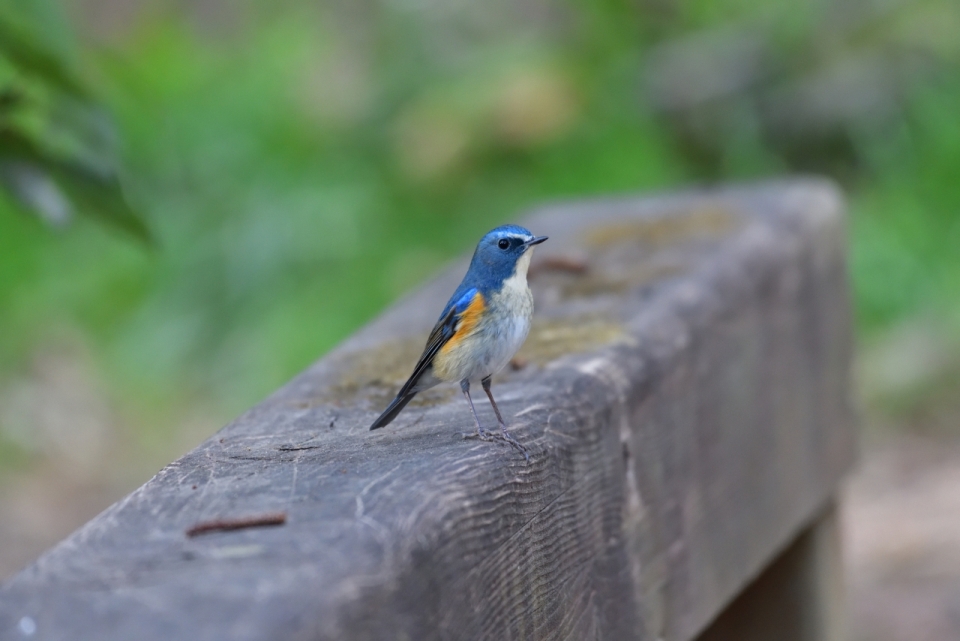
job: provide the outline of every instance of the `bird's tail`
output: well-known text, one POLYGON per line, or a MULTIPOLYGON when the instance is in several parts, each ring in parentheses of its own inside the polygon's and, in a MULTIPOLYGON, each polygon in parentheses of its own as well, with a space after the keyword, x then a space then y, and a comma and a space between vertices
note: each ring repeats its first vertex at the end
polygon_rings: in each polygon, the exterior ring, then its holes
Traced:
POLYGON ((416 391, 405 395, 396 397, 370 427, 370 430, 379 429, 389 424, 410 401, 416 395, 416 391))

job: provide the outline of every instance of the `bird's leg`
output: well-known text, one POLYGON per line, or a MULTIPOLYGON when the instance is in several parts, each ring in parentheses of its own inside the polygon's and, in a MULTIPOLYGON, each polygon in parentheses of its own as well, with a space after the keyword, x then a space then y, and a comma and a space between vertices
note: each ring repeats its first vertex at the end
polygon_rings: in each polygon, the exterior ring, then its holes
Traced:
POLYGON ((525 459, 529 461, 529 456, 527 450, 513 437, 506 431, 506 425, 492 394, 491 387, 491 377, 487 376, 481 380, 482 387, 488 397, 497 417, 501 430, 501 434, 500 438, 509 443, 517 449, 524 455, 525 459))
POLYGON ((492 440, 494 436, 482 428, 469 392, 469 380, 463 379, 460 384, 463 393, 470 406, 475 422, 477 430, 476 435, 464 435, 464 438, 479 438, 483 440, 492 440))
POLYGON ((481 382, 483 389, 488 397, 495 412, 497 419, 502 431, 505 433, 506 425, 492 394, 491 389, 491 377, 489 376, 481 379, 481 382))

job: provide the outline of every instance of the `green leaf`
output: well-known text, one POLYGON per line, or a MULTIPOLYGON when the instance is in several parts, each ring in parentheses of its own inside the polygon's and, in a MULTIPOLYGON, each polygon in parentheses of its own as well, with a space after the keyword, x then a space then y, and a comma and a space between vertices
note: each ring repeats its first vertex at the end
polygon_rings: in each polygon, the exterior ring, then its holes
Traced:
POLYGON ((77 213, 97 218, 151 245, 152 238, 145 221, 129 206, 118 178, 116 145, 113 123, 81 81, 64 40, 64 24, 58 18, 56 5, 44 0, 32 0, 20 5, 0 4, 0 184, 22 205, 53 225, 64 226, 77 213))
POLYGON ((40 214, 42 218, 56 224, 63 224, 68 221, 73 208, 100 219, 130 234, 148 245, 153 244, 152 235, 144 222, 128 204, 117 176, 92 170, 89 166, 66 159, 59 159, 41 147, 27 135, 12 129, 0 130, 0 183, 24 206, 40 214))
POLYGON ((44 48, 41 40, 31 36, 22 19, 17 19, 8 6, 0 7, 0 53, 22 72, 34 75, 68 93, 85 98, 90 95, 61 54, 44 48))

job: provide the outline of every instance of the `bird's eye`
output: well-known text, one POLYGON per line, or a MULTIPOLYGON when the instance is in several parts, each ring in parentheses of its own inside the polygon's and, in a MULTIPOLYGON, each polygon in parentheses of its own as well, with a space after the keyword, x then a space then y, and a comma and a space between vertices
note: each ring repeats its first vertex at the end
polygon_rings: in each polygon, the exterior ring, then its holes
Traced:
POLYGON ((498 247, 503 250, 505 250, 509 248, 510 244, 509 240, 505 239, 500 239, 498 243, 498 247))

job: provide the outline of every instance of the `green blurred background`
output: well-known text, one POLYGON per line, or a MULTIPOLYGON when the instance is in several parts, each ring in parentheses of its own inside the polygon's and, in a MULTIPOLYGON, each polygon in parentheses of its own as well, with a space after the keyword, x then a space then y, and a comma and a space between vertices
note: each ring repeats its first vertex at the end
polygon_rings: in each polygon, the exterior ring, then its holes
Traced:
MULTIPOLYGON (((85 90, 71 100, 104 105, 97 157, 118 171, 131 211, 94 202, 36 213, 8 192, 0 194, 0 483, 8 509, 0 537, 21 551, 0 567, 6 573, 273 390, 454 256, 469 251, 478 235, 542 200, 652 190, 797 173, 825 173, 849 193, 851 268, 862 355, 857 369, 869 424, 898 426, 935 413, 937 430, 953 430, 960 357, 960 5, 954 0, 735 0, 497 0, 469 3, 446 0, 330 0, 321 3, 208 0, 2 0, 0 17, 74 75, 85 90)), ((57 94, 5 62, 0 77, 5 87, 26 83, 41 111, 31 131, 53 130, 58 123, 57 94)), ((86 158, 82 140, 68 155, 86 158)))

